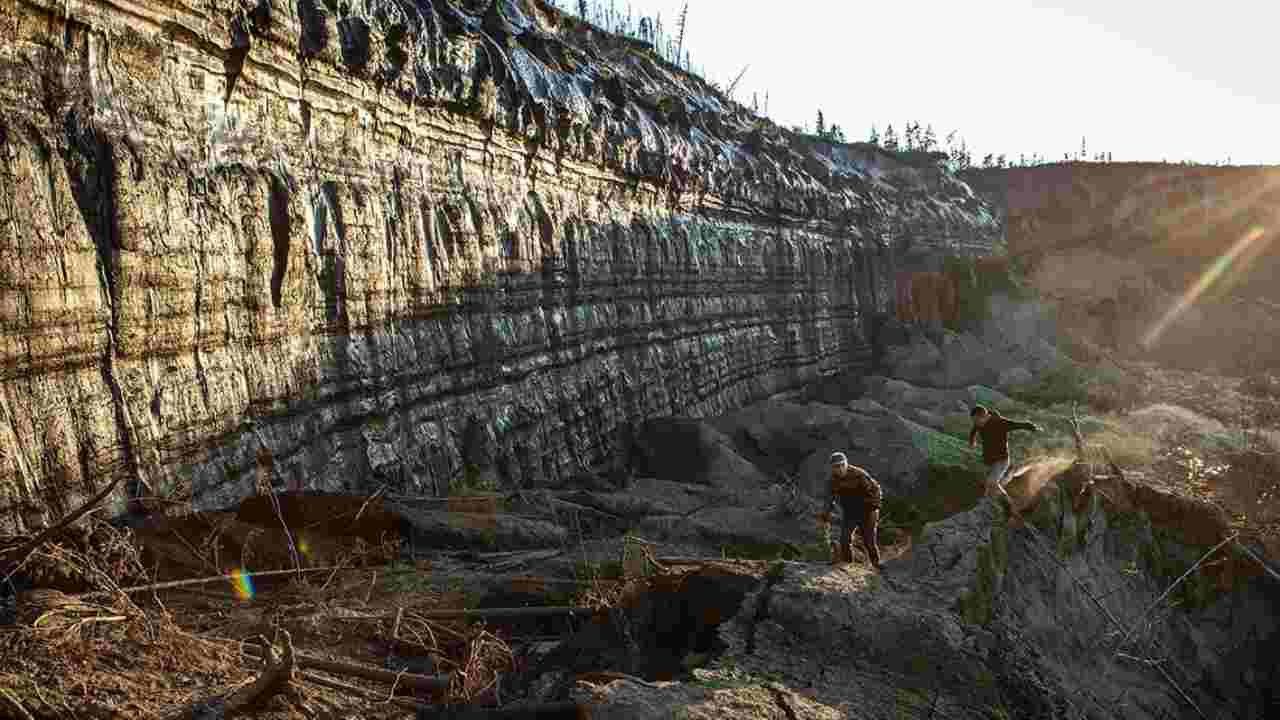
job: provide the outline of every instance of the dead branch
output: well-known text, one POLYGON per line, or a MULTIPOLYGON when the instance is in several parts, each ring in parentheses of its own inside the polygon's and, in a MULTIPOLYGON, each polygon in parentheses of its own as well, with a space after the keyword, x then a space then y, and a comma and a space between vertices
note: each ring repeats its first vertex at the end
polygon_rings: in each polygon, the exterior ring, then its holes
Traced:
POLYGON ((61 520, 38 534, 35 538, 13 550, 0 550, 0 558, 11 553, 19 559, 14 561, 14 569, 9 571, 0 581, 7 581, 22 563, 29 554, 38 548, 44 543, 71 525, 103 502, 116 488, 123 479, 125 475, 117 475, 117 477, 96 495, 66 516, 61 520))
POLYGON ((1280 573, 1273 569, 1250 549, 1241 543, 1236 542, 1236 547, 1242 551, 1260 565, 1265 572, 1275 579, 1280 581, 1280 573))
POLYGON ((290 635, 286 630, 281 629, 280 634, 284 642, 283 655, 277 655, 275 649, 262 637, 266 667, 254 682, 240 687, 224 698, 215 698, 195 703, 185 708, 162 715, 162 720, 193 720, 204 715, 208 707, 221 707, 220 717, 232 717, 249 711, 285 689, 293 679, 296 663, 296 659, 290 635))
POLYGON ((1165 669, 1162 664, 1158 663, 1154 665, 1168 683, 1176 690, 1183 700, 1195 710, 1202 720, 1208 720, 1204 713, 1186 692, 1174 680, 1165 669))
POLYGON ((0 697, 4 698, 14 709, 19 720, 35 720, 33 715, 27 710, 17 697, 15 693, 7 688, 0 688, 0 697))
MULTIPOLYGON (((392 684, 397 683, 404 686, 431 692, 442 691, 448 688, 450 680, 450 674, 438 676, 428 676, 417 674, 393 672, 365 665, 330 660, 302 654, 295 654, 295 661, 298 667, 392 684)), ((249 656, 260 657, 264 652, 261 646, 251 643, 244 643, 243 648, 249 656)))
POLYGON ((1221 548, 1235 540, 1238 534, 1234 533, 1216 545, 1207 552, 1190 567, 1161 594, 1156 600, 1151 603, 1123 635, 1120 645, 1123 646, 1129 639, 1138 626, 1149 614, 1163 600, 1194 571, 1201 566, 1204 562, 1221 548))
POLYGON ((1074 583, 1096 606, 1107 620, 1119 630, 1124 630, 1123 626, 1115 616, 1088 586, 1071 571, 1069 567, 1058 558, 1053 548, 1053 544, 1048 542, 1036 527, 1032 523, 1027 523, 1023 526, 1030 530, 1037 539, 1039 548, 1072 579, 1074 583))
POLYGON ((385 493, 387 486, 384 484, 372 495, 366 499, 358 510, 353 519, 353 524, 358 522, 369 505, 385 493))
MULTIPOLYGON (((383 697, 370 691, 351 684, 329 678, 308 671, 300 670, 294 674, 300 680, 331 689, 348 693, 374 701, 384 701, 383 697)), ((409 710, 421 711, 429 708, 430 706, 404 698, 391 698, 391 703, 409 710)))
POLYGON ((417 617, 430 620, 473 618, 491 619, 502 618, 517 618, 574 615, 590 615, 595 612, 592 608, 577 606, 554 606, 550 607, 482 608, 447 610, 419 611, 414 613, 417 617))
MULTIPOLYGON (((326 567, 263 571, 242 574, 237 576, 229 575, 222 575, 191 579, 160 582, 143 585, 120 588, 119 592, 128 594, 192 586, 232 580, 236 577, 244 577, 255 578, 295 574, 300 573, 338 571, 346 566, 326 566, 326 567)), ((77 597, 99 596, 107 593, 102 591, 94 591, 77 597)))
POLYGON ((268 482, 268 491, 272 506, 275 513, 285 534, 298 578, 301 580, 302 574, 302 569, 300 557, 293 535, 283 515, 282 509, 274 489, 268 482))
POLYGON ((1076 404, 1073 402, 1071 410, 1071 430, 1078 457, 1081 461, 1086 461, 1085 448, 1085 444, 1078 417, 1076 404))

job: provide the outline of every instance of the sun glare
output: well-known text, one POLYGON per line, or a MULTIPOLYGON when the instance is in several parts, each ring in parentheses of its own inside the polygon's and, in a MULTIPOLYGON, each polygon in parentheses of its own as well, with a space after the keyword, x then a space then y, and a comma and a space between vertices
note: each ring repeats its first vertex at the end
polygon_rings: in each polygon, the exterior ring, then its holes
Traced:
POLYGON ((1140 340, 1144 349, 1150 349, 1159 339, 1170 325, 1174 322, 1198 301, 1204 293, 1220 281, 1238 276, 1262 251, 1270 241, 1270 237, 1262 226, 1253 226, 1225 252, 1208 265, 1198 278, 1177 300, 1161 318, 1150 327, 1140 340))

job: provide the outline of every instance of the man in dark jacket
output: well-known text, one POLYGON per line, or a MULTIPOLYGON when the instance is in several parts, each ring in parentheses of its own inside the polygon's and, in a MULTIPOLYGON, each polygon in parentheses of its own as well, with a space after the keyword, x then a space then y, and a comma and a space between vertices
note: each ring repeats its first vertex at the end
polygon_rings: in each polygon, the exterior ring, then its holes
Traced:
POLYGON ((880 571, 880 560, 877 541, 879 512, 882 498, 881 486, 865 469, 849 464, 846 455, 841 452, 834 452, 831 456, 831 474, 826 510, 819 514, 819 520, 830 523, 831 511, 839 500, 842 512, 840 533, 838 538, 837 563, 849 563, 853 562, 851 534, 855 526, 860 527, 864 544, 874 567, 880 571))
POLYGON ((981 405, 975 405, 970 413, 974 424, 968 438, 969 447, 974 447, 976 437, 981 436, 983 461, 989 468, 985 490, 988 497, 994 494, 1002 487, 1004 478, 1011 466, 1008 442, 1008 433, 1013 430, 1026 430, 1039 433, 1040 429, 1035 423, 1007 419, 994 410, 989 409, 981 405))

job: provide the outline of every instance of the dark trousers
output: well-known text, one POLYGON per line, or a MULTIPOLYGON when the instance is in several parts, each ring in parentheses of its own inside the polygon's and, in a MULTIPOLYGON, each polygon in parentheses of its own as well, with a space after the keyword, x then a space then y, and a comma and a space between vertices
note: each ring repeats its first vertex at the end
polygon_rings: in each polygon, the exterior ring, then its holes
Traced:
POLYGON ((855 496, 839 496, 842 512, 838 541, 844 560, 852 560, 852 532, 855 527, 860 527, 862 538, 872 564, 878 566, 880 562, 877 540, 878 530, 879 508, 866 506, 862 498, 855 496))

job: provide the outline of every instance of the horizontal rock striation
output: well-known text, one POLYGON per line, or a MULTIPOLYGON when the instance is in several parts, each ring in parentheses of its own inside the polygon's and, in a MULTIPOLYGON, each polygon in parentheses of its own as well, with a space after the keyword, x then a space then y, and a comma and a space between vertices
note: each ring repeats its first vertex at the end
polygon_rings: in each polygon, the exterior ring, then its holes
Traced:
POLYGON ((827 373, 859 367, 868 358, 868 317, 890 308, 897 249, 978 253, 999 233, 988 207, 952 176, 866 147, 826 144, 781 130, 658 58, 641 43, 607 34, 534 1, 280 0, 0 0, 0 292, 0 532, 55 518, 122 475, 115 511, 221 507, 270 483, 278 487, 442 493, 468 473, 520 487, 555 482, 607 462, 638 420, 663 415, 708 416, 827 373))

